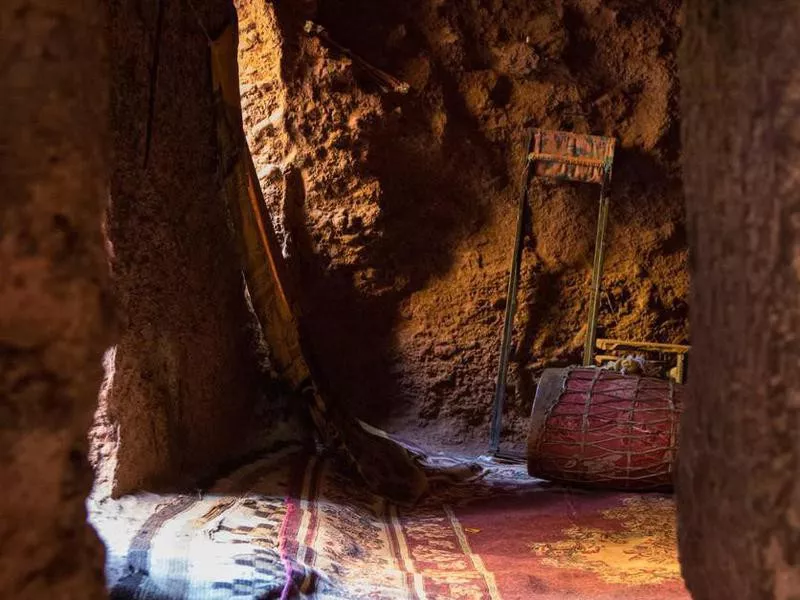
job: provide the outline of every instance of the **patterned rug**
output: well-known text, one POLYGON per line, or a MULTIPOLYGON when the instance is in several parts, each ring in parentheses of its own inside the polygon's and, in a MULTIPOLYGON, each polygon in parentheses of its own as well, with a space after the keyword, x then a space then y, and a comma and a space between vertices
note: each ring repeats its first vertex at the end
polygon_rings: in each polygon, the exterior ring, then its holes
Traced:
POLYGON ((253 463, 220 481, 206 494, 165 496, 145 495, 90 501, 91 518, 108 547, 107 570, 112 598, 135 598, 144 600, 249 598, 378 599, 535 599, 661 600, 688 599, 677 564, 673 500, 669 496, 575 491, 529 478, 523 466, 494 464, 490 460, 436 456, 425 459, 432 482, 432 493, 415 508, 401 508, 369 493, 336 470, 330 461, 291 448, 253 463))

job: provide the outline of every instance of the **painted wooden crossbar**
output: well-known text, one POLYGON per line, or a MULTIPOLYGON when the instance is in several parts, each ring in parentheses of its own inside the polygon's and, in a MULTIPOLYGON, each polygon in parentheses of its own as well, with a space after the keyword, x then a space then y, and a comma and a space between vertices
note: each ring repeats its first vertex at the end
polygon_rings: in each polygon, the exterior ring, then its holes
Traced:
POLYGON ((610 179, 616 141, 612 138, 560 131, 534 130, 532 147, 527 159, 533 164, 533 174, 537 176, 605 185, 610 179))

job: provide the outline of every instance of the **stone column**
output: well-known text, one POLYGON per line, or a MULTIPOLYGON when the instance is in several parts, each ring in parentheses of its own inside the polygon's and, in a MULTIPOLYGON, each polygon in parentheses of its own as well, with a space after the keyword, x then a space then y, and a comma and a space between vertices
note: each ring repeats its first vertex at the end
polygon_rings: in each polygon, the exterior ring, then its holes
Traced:
POLYGON ((113 248, 114 290, 119 302, 122 327, 109 399, 109 416, 120 428, 115 494, 146 487, 185 486, 245 450, 254 424, 253 413, 258 397, 258 380, 249 332, 252 321, 247 309, 239 261, 230 232, 218 169, 209 52, 206 35, 216 36, 234 13, 228 0, 159 1, 145 0, 111 0, 110 28, 112 67, 111 117, 115 161, 111 177, 111 201, 108 232, 113 248))
POLYGON ((107 199, 106 125, 108 116, 104 3, 98 0, 63 1, 59 0, 3 0, 0 4, 0 270, 0 586, 0 597, 17 599, 90 599, 104 597, 102 546, 86 520, 84 501, 91 488, 91 471, 87 461, 87 433, 97 400, 103 350, 110 341, 111 312, 106 291, 106 265, 101 228, 102 215, 107 199))
POLYGON ((693 346, 689 378, 690 397, 682 425, 678 487, 680 553, 683 572, 694 599, 800 599, 800 302, 800 46, 800 4, 788 2, 688 0, 681 64, 685 185, 689 221, 693 287, 691 309, 693 346))

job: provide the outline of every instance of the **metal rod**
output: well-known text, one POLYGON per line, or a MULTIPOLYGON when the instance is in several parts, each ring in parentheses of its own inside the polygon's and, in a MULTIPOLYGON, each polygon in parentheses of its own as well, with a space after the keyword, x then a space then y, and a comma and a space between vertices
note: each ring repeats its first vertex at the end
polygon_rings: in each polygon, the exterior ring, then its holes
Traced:
POLYGON ((522 188, 519 199, 517 224, 514 248, 508 287, 503 333, 501 345, 499 368, 495 392, 490 433, 490 454, 496 454, 499 448, 503 411, 506 389, 507 373, 515 310, 524 233, 524 217, 532 162, 528 159, 534 139, 533 132, 531 132, 527 143, 526 160, 523 175, 522 188))
POLYGON ((605 254, 605 237, 609 208, 609 201, 605 193, 605 185, 601 189, 593 268, 592 275, 592 283, 587 324, 587 332, 584 349, 583 358, 584 367, 593 365, 593 360, 599 304, 600 292, 605 254))

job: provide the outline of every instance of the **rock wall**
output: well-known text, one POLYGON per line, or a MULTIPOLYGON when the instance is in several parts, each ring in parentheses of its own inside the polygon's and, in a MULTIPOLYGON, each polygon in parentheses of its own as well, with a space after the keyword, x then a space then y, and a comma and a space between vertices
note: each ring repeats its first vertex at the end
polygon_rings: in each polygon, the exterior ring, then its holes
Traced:
POLYGON ((111 321, 103 243, 100 225, 107 196, 107 81, 103 68, 107 56, 103 26, 104 3, 87 0, 77 2, 8 0, 0 4, 0 168, 0 439, 0 597, 20 600, 45 598, 86 600, 103 597, 103 547, 86 521, 85 499, 91 487, 91 471, 86 459, 88 430, 101 378, 101 356, 110 339, 111 321))
POLYGON ((790 600, 800 597, 800 445, 797 431, 800 424, 800 304, 800 141, 800 71, 797 66, 796 38, 800 33, 800 8, 790 3, 766 4, 755 1, 728 3, 694 0, 687 3, 686 39, 682 51, 685 180, 692 256, 692 337, 695 369, 690 375, 690 397, 682 423, 677 494, 681 566, 688 586, 695 600, 731 598, 790 600))
MULTIPOLYGON (((243 41, 240 56, 246 120, 263 187, 303 294, 305 317, 327 375, 362 417, 393 429, 424 430, 427 441, 485 441, 494 384, 527 126, 613 135, 620 141, 613 179, 610 239, 599 335, 663 342, 685 342, 688 337, 686 251, 680 170, 675 53, 679 35, 678 0, 648 2, 575 0, 559 2, 516 0, 381 3, 364 0, 323 0, 291 4, 238 0, 243 41), (330 44, 303 33, 306 18, 323 25, 334 40, 411 86, 407 95, 382 91, 364 70, 330 44)), ((584 330, 598 190, 577 186, 536 184, 531 192, 532 223, 524 257, 506 433, 511 440, 523 438, 538 373, 546 366, 579 361, 584 330)))
POLYGON ((254 321, 246 301, 239 260, 233 243, 218 169, 209 52, 206 35, 217 36, 234 11, 226 0, 157 3, 140 0, 111 1, 112 102, 111 107, 114 157, 108 225, 114 286, 120 310, 122 330, 115 354, 107 417, 119 433, 114 493, 120 494, 143 487, 184 486, 261 444, 272 421, 259 417, 266 382, 260 365, 254 321))

